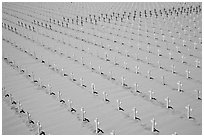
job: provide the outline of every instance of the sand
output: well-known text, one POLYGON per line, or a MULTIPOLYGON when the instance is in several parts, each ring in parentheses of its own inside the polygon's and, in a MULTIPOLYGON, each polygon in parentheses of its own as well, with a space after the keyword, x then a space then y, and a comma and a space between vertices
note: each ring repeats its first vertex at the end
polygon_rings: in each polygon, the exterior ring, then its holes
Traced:
MULTIPOLYGON (((196 33, 196 38, 189 32, 193 40, 186 43, 190 50, 182 45, 182 39, 188 40, 182 29, 178 27, 179 31, 181 32, 182 38, 178 38, 172 24, 159 23, 159 19, 153 21, 159 24, 154 26, 149 20, 142 19, 141 33, 139 47, 142 49, 138 49, 138 33, 137 35, 138 22, 134 22, 133 29, 129 27, 131 21, 121 22, 113 20, 112 24, 101 22, 97 25, 87 23, 83 26, 70 24, 69 28, 61 27, 49 22, 49 17, 62 20, 62 15, 75 18, 76 15, 87 16, 90 14, 98 14, 103 11, 111 13, 110 6, 117 11, 117 8, 122 7, 122 11, 131 6, 130 2, 123 5, 120 2, 115 5, 104 3, 102 5, 94 3, 74 3, 73 7, 66 11, 71 4, 53 3, 3 3, 3 23, 6 23, 17 28, 18 34, 7 29, 3 28, 2 33, 3 37, 2 44, 3 56, 15 61, 15 65, 20 65, 27 73, 22 73, 2 59, 2 84, 6 89, 6 93, 11 93, 15 100, 21 102, 23 109, 31 114, 31 117, 35 122, 40 121, 43 130, 46 134, 57 135, 84 135, 95 134, 95 123, 94 121, 97 117, 100 123, 98 127, 104 131, 100 134, 110 134, 113 129, 117 135, 149 135, 156 134, 167 135, 175 133, 185 135, 202 134, 202 100, 197 99, 196 89, 201 91, 200 95, 202 98, 202 63, 200 63, 200 68, 195 67, 195 60, 198 59, 202 62, 202 48, 198 40, 201 35, 198 29, 193 29, 196 33), (52 24, 52 30, 41 27, 33 23, 34 19, 52 24), (41 81, 47 88, 43 89, 25 75, 33 73, 35 79, 41 81), (36 32, 26 29, 16 24, 18 20, 35 27, 36 32), (167 30, 170 29, 175 38, 176 45, 180 47, 181 53, 177 53, 175 45, 171 44, 171 38, 167 30), (185 108, 189 103, 193 110, 191 114, 192 118, 188 119, 186 115, 187 111, 185 108), (157 123, 155 132, 151 131, 151 121, 154 117, 157 123), (86 112, 85 116, 91 122, 83 122, 81 108, 83 107, 86 112), (157 43, 160 47, 156 46, 152 26, 156 27, 156 35, 159 39, 157 43), (162 41, 162 35, 159 30, 160 26, 163 30, 167 38, 167 42, 162 41), (170 105, 173 109, 167 109, 165 99, 167 96, 171 100, 170 105), (137 115, 140 120, 133 120, 133 109, 135 106, 137 110, 137 115), (117 102, 118 98, 122 102, 121 107, 124 111, 117 110, 117 102), (177 91, 177 82, 182 81, 182 92, 177 91), (95 88, 98 94, 94 95, 91 89, 91 83, 95 83, 95 88), (76 112, 70 112, 69 103, 70 98, 73 103, 72 105, 76 112), (59 102, 58 91, 62 93, 61 98, 67 103, 63 104, 59 102), (56 95, 54 96, 49 95, 48 83, 56 95), (123 76, 128 87, 121 86, 121 77, 123 76), (81 6, 84 8, 93 7, 87 13, 80 10, 81 6), (135 82, 139 85, 138 90, 142 93, 134 92, 134 86, 135 82), (155 99, 149 100, 149 89, 154 92, 153 96, 155 99), (190 69, 190 79, 186 78, 186 69, 190 69), (84 79, 85 88, 80 86, 80 78, 84 79), (59 71, 53 70, 48 65, 56 65, 59 71), (148 54, 147 41, 151 43, 150 48, 151 53, 148 54), (174 63, 176 73, 172 75, 171 68, 174 63), (108 94, 107 98, 110 102, 105 102, 103 92, 108 94), (139 66, 139 74, 135 74, 135 65, 139 66), (162 85, 161 76, 165 76, 165 81, 166 85, 162 85), (116 80, 110 80, 110 71, 113 71, 113 76, 116 80), (74 73, 75 82, 70 79, 70 73, 74 73), (193 49, 192 42, 197 42, 197 49, 193 49), (68 77, 62 76, 61 68, 68 75, 68 77), (151 74, 152 80, 148 78, 148 70, 151 70, 151 74), (172 52, 173 60, 169 60, 169 52, 172 52), (28 53, 35 54, 40 59, 36 59, 28 53), (157 62, 159 59, 163 69, 160 69, 157 62), (184 55, 186 63, 181 62, 182 55, 184 55), (158 48, 161 52, 162 56, 157 56, 158 48), (114 65, 114 60, 116 56, 118 65, 114 65), (107 54, 110 61, 106 61, 105 54, 107 54), (100 75, 99 66, 101 66, 101 71, 104 73, 100 75), (87 42, 82 41, 78 38, 84 38, 87 42), (85 58, 82 62, 86 65, 82 65, 81 57, 85 58), (127 64, 128 69, 125 68, 124 60, 127 64), (138 54, 139 60, 136 60, 136 54, 138 54), (96 10, 98 5, 101 11, 96 10), (150 32, 146 33, 147 26, 150 32), (151 38, 145 37, 147 33, 151 38), (170 50, 165 49, 169 45, 170 50), (102 43, 105 48, 100 47, 102 43), (148 57, 149 64, 145 58, 148 57), (75 30, 85 31, 84 33, 75 30), (61 9, 56 9, 56 7, 61 7, 61 9), (44 59, 45 64, 41 63, 44 59), (117 41, 113 43, 113 39, 117 41), (23 50, 19 50, 20 46, 23 50), (193 56, 189 56, 190 52, 193 56), (130 54, 129 58, 126 54, 130 54), (103 5, 107 6, 105 9, 103 5), (93 44, 89 42, 98 43, 93 44)), ((11 104, 3 91, 2 106, 2 134, 18 134, 22 135, 37 134, 37 128, 31 128, 27 121, 26 115, 23 115, 11 108, 11 104)), ((175 3, 146 3, 132 3, 134 8, 135 6, 141 10, 166 7, 175 5, 175 3)), ((201 27, 201 19, 202 13, 196 14, 195 13, 190 16, 177 18, 177 20, 183 20, 184 24, 190 24, 186 18, 193 19, 194 16, 199 27, 201 27)))

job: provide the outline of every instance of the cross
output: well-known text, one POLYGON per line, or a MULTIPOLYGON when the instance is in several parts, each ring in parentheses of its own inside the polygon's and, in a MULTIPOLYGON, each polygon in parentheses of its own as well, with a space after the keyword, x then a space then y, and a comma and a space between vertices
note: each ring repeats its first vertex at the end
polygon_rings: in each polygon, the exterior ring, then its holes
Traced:
POLYGON ((174 64, 170 67, 172 67, 172 73, 175 73, 175 65, 174 64))
POLYGON ((123 75, 121 78, 121 83, 123 87, 125 83, 125 79, 123 75))
POLYGON ((108 100, 107 99, 107 93, 105 92, 103 92, 104 97, 104 101, 108 100))
POLYGON ((133 116, 134 120, 137 118, 137 115, 136 115, 138 112, 134 106, 133 110, 134 118, 133 116))
POLYGON ((200 90, 197 90, 196 88, 195 92, 197 92, 197 99, 201 100, 199 99, 201 99, 200 96, 200 90))
POLYGON ((168 96, 166 99, 165 97, 166 104, 166 108, 169 108, 169 103, 171 102, 168 96))
POLYGON ((179 93, 181 90, 182 85, 180 81, 177 82, 178 88, 179 93))
POLYGON ((92 94, 93 93, 95 92, 95 87, 94 83, 91 83, 92 94))
POLYGON ((99 122, 97 118, 94 120, 95 124, 96 133, 97 135, 98 131, 99 122))
POLYGON ((155 127, 157 123, 155 121, 154 116, 152 120, 151 119, 152 127, 152 132, 156 131, 155 130, 155 127))
POLYGON ((151 90, 147 91, 150 93, 149 99, 152 100, 153 99, 152 95, 155 93, 151 90))
POLYGON ((173 53, 169 52, 169 59, 172 60, 173 58, 172 59, 172 54, 173 53))
POLYGON ((190 119, 191 118, 190 113, 192 110, 190 106, 191 105, 187 105, 185 108, 187 109, 187 118, 190 119))
POLYGON ((120 110, 122 102, 121 101, 117 99, 118 110, 120 110))
POLYGON ((138 92, 138 83, 136 83, 134 84, 135 90, 135 92, 138 92))
POLYGON ((182 63, 184 63, 184 57, 185 59, 184 55, 181 56, 182 60, 182 63))
POLYGON ((147 56, 146 59, 148 65, 149 63, 148 57, 147 56))
POLYGON ((136 56, 136 60, 139 60, 139 56, 138 58, 139 53, 136 53, 135 56, 136 56))
POLYGON ((58 95, 59 100, 61 100, 61 96, 62 94, 59 90, 58 95))
POLYGON ((195 60, 196 64, 196 67, 199 68, 200 67, 200 63, 199 59, 197 59, 195 60))
POLYGON ((157 61, 158 63, 159 68, 162 68, 159 60, 157 61))
POLYGON ((165 83, 164 76, 161 76, 163 86, 164 84, 165 86, 165 83))
POLYGON ((114 60, 114 65, 118 64, 117 63, 117 57, 115 57, 114 60))
POLYGON ((151 70, 148 70, 148 77, 150 80, 151 76, 151 70))
POLYGON ((82 121, 84 121, 85 117, 85 113, 86 113, 83 107, 81 108, 82 116, 82 121))
POLYGON ((102 74, 102 69, 100 65, 99 68, 99 73, 102 74))
POLYGON ((127 64, 128 63, 124 61, 124 65, 125 69, 128 69, 127 64))
POLYGON ((189 73, 190 75, 190 70, 187 69, 186 72, 186 77, 187 79, 190 78, 189 73))
POLYGON ((70 99, 68 100, 70 109, 72 109, 72 100, 70 99))
POLYGON ((84 77, 80 78, 81 84, 82 87, 84 84, 84 79, 83 78, 84 77))

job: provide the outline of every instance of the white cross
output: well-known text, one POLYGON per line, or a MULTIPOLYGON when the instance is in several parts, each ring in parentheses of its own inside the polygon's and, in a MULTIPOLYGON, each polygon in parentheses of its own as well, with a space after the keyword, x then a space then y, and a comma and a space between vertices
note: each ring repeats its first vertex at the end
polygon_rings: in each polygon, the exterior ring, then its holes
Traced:
POLYGON ((174 64, 170 67, 172 67, 172 73, 175 73, 175 65, 174 64))
POLYGON ((174 58, 172 58, 172 53, 170 51, 169 54, 169 58, 170 60, 174 58))
POLYGON ((169 108, 169 103, 171 102, 168 96, 166 99, 165 97, 166 104, 166 108, 169 108))
POLYGON ((200 65, 200 63, 199 59, 197 59, 195 60, 196 64, 197 69, 200 65))
POLYGON ((177 82, 178 88, 179 93, 181 91, 181 87, 182 87, 181 81, 179 81, 177 82))
POLYGON ((123 87, 125 83, 125 79, 123 75, 121 78, 121 83, 123 87))
POLYGON ((97 135, 98 131, 99 122, 97 118, 94 120, 95 124, 96 133, 97 135))
POLYGON ((187 109, 187 118, 190 119, 191 115, 190 117, 190 113, 192 110, 190 106, 191 105, 187 105, 185 108, 187 109))
POLYGON ((162 68, 161 65, 160 61, 158 59, 158 64, 159 68, 162 68))
POLYGON ((197 90, 196 88, 195 92, 197 92, 197 99, 201 99, 200 96, 200 90, 197 90))
POLYGON ((191 76, 189 76, 190 72, 191 71, 187 69, 186 72, 186 77, 187 79, 191 76))
POLYGON ((92 83, 91 84, 92 93, 96 92, 95 91, 95 85, 96 84, 92 83))
POLYGON ((151 100, 154 98, 152 97, 154 93, 152 90, 147 91, 150 93, 149 98, 151 100))
POLYGON ((118 110, 120 110, 122 102, 121 101, 117 99, 118 110))
POLYGON ((148 70, 148 77, 150 80, 151 76, 151 70, 148 70))
POLYGON ((135 90, 136 93, 138 90, 138 83, 136 83, 134 84, 135 90))
POLYGON ((182 60, 182 63, 184 63, 184 59, 185 59, 184 55, 181 56, 182 60))
POLYGON ((136 115, 138 112, 134 106, 133 111, 134 117, 132 118, 136 119, 137 117, 137 115, 136 115))
POLYGON ((165 86, 165 83, 164 76, 161 76, 163 86, 164 84, 165 86))
POLYGON ((154 116, 152 120, 151 119, 152 127, 152 132, 156 131, 155 130, 155 127, 157 123, 155 121, 154 116))

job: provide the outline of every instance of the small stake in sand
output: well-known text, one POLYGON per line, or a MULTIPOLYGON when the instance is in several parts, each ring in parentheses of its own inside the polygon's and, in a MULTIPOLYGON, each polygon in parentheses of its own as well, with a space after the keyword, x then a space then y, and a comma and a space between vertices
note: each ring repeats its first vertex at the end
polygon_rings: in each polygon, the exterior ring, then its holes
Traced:
POLYGON ((184 63, 185 63, 184 59, 185 59, 184 55, 182 55, 181 58, 181 62, 184 63))
POLYGON ((197 59, 195 60, 196 64, 196 68, 200 68, 200 63, 199 59, 197 59))
POLYGON ((117 108, 120 112, 120 110, 123 111, 125 110, 121 107, 122 102, 121 101, 117 99, 117 108))
POLYGON ((102 131, 99 127, 99 122, 97 118, 94 120, 95 124, 95 133, 97 134, 101 132, 102 133, 104 133, 103 130, 102 131))
POLYGON ((93 94, 98 94, 98 93, 95 89, 95 84, 93 83, 91 83, 91 89, 93 94))
POLYGON ((125 52, 125 56, 127 57, 131 56, 128 54, 128 50, 126 48, 125 52))
POLYGON ((155 99, 153 100, 156 100, 155 97, 153 97, 154 92, 151 90, 147 91, 149 92, 149 99, 151 100, 155 99))
POLYGON ((166 105, 167 110, 169 108, 173 108, 168 104, 171 102, 168 96, 166 99, 165 97, 166 105))
POLYGON ((173 59, 172 54, 173 53, 169 52, 169 59, 172 60, 173 59))
POLYGON ((109 72, 111 80, 115 80, 114 76, 113 78, 113 74, 112 70, 109 72))
POLYGON ((107 96, 108 96, 106 92, 103 92, 104 98, 102 99, 106 102, 110 102, 108 98, 107 100, 107 96))
POLYGON ((147 64, 150 64, 148 57, 146 57, 146 60, 147 64))
POLYGON ((84 60, 83 56, 82 58, 81 56, 81 62, 83 66, 85 65, 84 60))
POLYGON ((157 122, 156 124, 154 117, 151 121, 152 125, 152 129, 151 127, 152 132, 158 131, 156 129, 156 127, 155 129, 157 122))
POLYGON ((171 67, 172 69, 172 74, 176 73, 175 72, 175 65, 173 63, 171 67))
POLYGON ((61 71, 61 75, 64 76, 64 69, 62 67, 61 71))
POLYGON ((70 111, 72 112, 76 112, 76 111, 72 106, 72 100, 70 99, 68 100, 70 111))
POLYGON ((186 78, 189 79, 190 78, 189 73, 190 75, 190 70, 187 69, 186 72, 186 78))
POLYGON ((105 56, 105 60, 107 61, 111 61, 108 59, 108 55, 106 51, 105 56))
POLYGON ((158 56, 161 56, 161 53, 159 48, 158 51, 158 56))
POLYGON ((74 73, 70 73, 70 77, 72 81, 76 81, 76 79, 74 77, 74 73))
POLYGON ((158 61, 158 66, 160 70, 162 67, 160 61, 158 59, 157 63, 158 61))
POLYGON ((58 95, 59 102, 64 103, 66 102, 62 99, 61 98, 62 94, 59 90, 58 95))
POLYGON ((102 69, 100 65, 99 68, 99 72, 102 76, 104 73, 102 71, 102 69))
POLYGON ((139 60, 139 56, 138 58, 139 54, 140 53, 135 53, 136 60, 139 60))
POLYGON ((29 112, 27 112, 27 116, 29 124, 35 124, 35 123, 32 119, 31 121, 31 116, 29 112))
POLYGON ((152 53, 150 51, 150 45, 148 43, 147 49, 148 53, 152 53))
POLYGON ((139 65, 138 67, 136 64, 135 69, 136 74, 139 74, 139 65))
POLYGON ((135 107, 131 110, 133 110, 133 115, 134 113, 133 118, 135 120, 140 120, 139 116, 138 118, 137 115, 138 112, 135 107))
POLYGON ((42 131, 42 127, 39 121, 37 122, 38 130, 38 135, 45 135, 45 133, 46 132, 42 131))
POLYGON ((125 79, 123 75, 121 78, 121 85, 123 86, 127 86, 127 84, 125 84, 125 79))
POLYGON ((162 85, 167 85, 165 83, 165 79, 163 75, 162 77, 161 75, 162 85))
POLYGON ((181 53, 179 48, 180 47, 176 46, 176 49, 178 53, 181 53))
POLYGON ((85 115, 85 111, 83 107, 81 108, 82 116, 82 121, 84 121, 85 115))
POLYGON ((196 88, 195 92, 197 92, 197 99, 200 100, 201 100, 200 94, 200 90, 197 90, 196 88))
POLYGON ((191 105, 187 105, 185 108, 187 109, 187 117, 188 119, 192 118, 190 114, 190 113, 192 110, 190 106, 191 105))
POLYGON ((90 67, 93 71, 94 69, 93 65, 92 67, 92 62, 90 62, 90 67))
POLYGON ((178 91, 181 92, 182 91, 181 87, 183 86, 181 82, 182 81, 178 81, 177 83, 178 87, 178 91))
POLYGON ((81 81, 80 86, 85 87, 87 86, 84 84, 84 79, 82 78, 84 77, 80 78, 80 83, 81 81))
POLYGON ((128 69, 127 64, 126 60, 125 62, 124 60, 124 68, 127 69, 128 69))
POLYGON ((178 135, 177 132, 175 132, 171 135, 178 135))
POLYGON ((89 119, 86 118, 85 115, 86 112, 82 106, 81 110, 82 114, 82 121, 85 121, 90 122, 89 119))
POLYGON ((147 74, 148 72, 148 77, 147 75, 148 79, 151 79, 151 70, 148 70, 147 74))
POLYGON ((114 59, 114 65, 118 65, 116 56, 114 59))
POLYGON ((116 135, 115 130, 112 130, 110 133, 110 135, 116 135))
POLYGON ((134 86, 134 90, 135 92, 139 92, 140 93, 138 89, 138 83, 135 83, 134 86))
POLYGON ((95 122, 95 127, 96 133, 97 135, 98 131, 99 122, 97 118, 93 121, 95 122))

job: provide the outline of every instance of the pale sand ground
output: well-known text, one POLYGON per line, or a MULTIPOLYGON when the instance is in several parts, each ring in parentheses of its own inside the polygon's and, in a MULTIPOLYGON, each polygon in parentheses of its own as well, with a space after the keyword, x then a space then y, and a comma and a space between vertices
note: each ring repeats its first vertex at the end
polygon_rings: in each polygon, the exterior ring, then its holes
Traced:
MULTIPOLYGON (((157 123, 157 128, 161 134, 172 134, 176 132, 179 134, 201 134, 202 122, 202 102, 196 99, 196 93, 192 90, 197 89, 202 90, 201 81, 202 83, 201 69, 195 68, 194 56, 187 58, 189 64, 190 64, 192 80, 186 80, 185 75, 186 65, 173 61, 167 60, 168 52, 161 49, 162 53, 166 58, 160 57, 150 54, 148 54, 150 60, 154 65, 159 58, 164 67, 170 70, 170 66, 173 62, 177 66, 176 71, 183 76, 174 75, 161 69, 151 67, 146 63, 139 62, 113 52, 98 48, 92 45, 84 45, 85 51, 89 47, 91 52, 95 54, 98 52, 99 56, 104 57, 104 52, 107 52, 111 61, 114 57, 118 57, 118 63, 122 65, 125 60, 132 71, 135 65, 139 65, 140 69, 141 75, 137 75, 120 67, 117 67, 112 64, 98 58, 94 55, 87 54, 76 49, 66 46, 46 37, 24 30, 20 31, 31 35, 35 40, 42 41, 50 47, 59 49, 58 44, 63 52, 68 55, 75 53, 76 58, 79 59, 83 56, 88 65, 90 61, 97 70, 99 65, 102 66, 102 70, 106 74, 112 69, 117 82, 112 82, 100 75, 75 62, 51 52, 36 44, 7 30, 3 29, 3 36, 13 41, 31 51, 35 51, 38 57, 42 57, 52 63, 56 63, 59 68, 64 68, 65 72, 73 72, 78 83, 80 78, 83 77, 88 88, 82 89, 67 78, 61 76, 57 73, 51 70, 45 65, 25 54, 3 41, 3 54, 13 59, 20 64, 30 72, 34 72, 36 78, 40 78, 44 84, 51 84, 55 92, 60 90, 62 94, 62 98, 66 101, 70 98, 73 102, 73 106, 77 109, 77 113, 70 113, 65 106, 60 104, 55 97, 52 97, 45 93, 45 91, 37 87, 16 70, 13 69, 2 60, 2 83, 13 96, 16 100, 20 100, 24 109, 31 113, 33 119, 41 122, 44 131, 49 134, 93 134, 95 128, 94 124, 94 120, 97 116, 100 122, 100 128, 108 135, 112 130, 116 130, 116 134, 152 134, 151 129, 151 124, 150 120, 154 117, 157 123), (171 100, 171 104, 175 111, 165 109, 165 107, 158 104, 138 95, 133 95, 129 90, 125 89, 120 86, 120 77, 125 75, 127 85, 133 85, 136 81, 139 85, 139 90, 148 95, 148 90, 153 89, 157 100, 161 103, 165 104, 164 98, 168 96, 171 100), (186 111, 185 106, 190 104, 193 109, 192 115, 196 120, 188 120, 186 117, 186 111), (92 122, 88 123, 81 123, 80 107, 84 107, 86 111, 86 117, 92 122), (136 107, 138 111, 138 115, 142 121, 133 121, 132 107, 136 107), (118 112, 116 108, 116 99, 122 100, 122 107, 126 111, 122 112, 118 112), (184 93, 179 93, 176 89, 178 80, 182 80, 184 93), (93 81, 99 94, 98 96, 92 95, 90 86, 93 81), (153 69, 152 74, 155 80, 150 80, 146 78, 147 72, 149 68, 153 69), (104 103, 102 92, 107 91, 110 103, 104 103), (161 86, 161 76, 165 74, 165 78, 168 82, 168 86, 161 86)), ((8 108, 10 107, 3 102, 3 118, 2 125, 3 134, 34 134, 34 131, 29 131, 20 117, 8 108), (9 125, 10 121, 17 124, 9 125), (10 119, 8 123, 8 118, 10 119)), ((55 32, 51 32, 45 29, 40 29, 41 33, 47 34, 61 40, 62 36, 65 42, 69 42, 80 48, 83 43, 73 39, 68 39, 63 35, 55 32)), ((139 57, 144 60, 148 52, 140 52, 139 57)), ((196 55, 201 59, 201 48, 197 51, 191 52, 196 55)), ((175 53, 174 57, 178 60, 181 58, 181 55, 175 53)), ((157 48, 153 46, 150 51, 157 52, 157 48)), ((145 43, 141 43, 141 48, 146 49, 145 43)), ((130 54, 136 52, 136 49, 132 50, 129 48, 130 54)), ((128 43, 127 40, 122 40, 116 37, 116 39, 128 43)), ((109 44, 106 40, 102 42, 106 45, 109 44)), ((109 43, 114 47, 118 44, 109 43)), ((72 34, 71 32, 64 30, 62 31, 72 34)), ((180 50, 186 52, 186 48, 180 50)), ((94 38, 87 35, 90 39, 94 38)), ((22 16, 24 18, 31 18, 22 16)), ((10 19, 14 21, 15 18, 10 19)), ((85 34, 79 34, 83 36, 85 34)))

